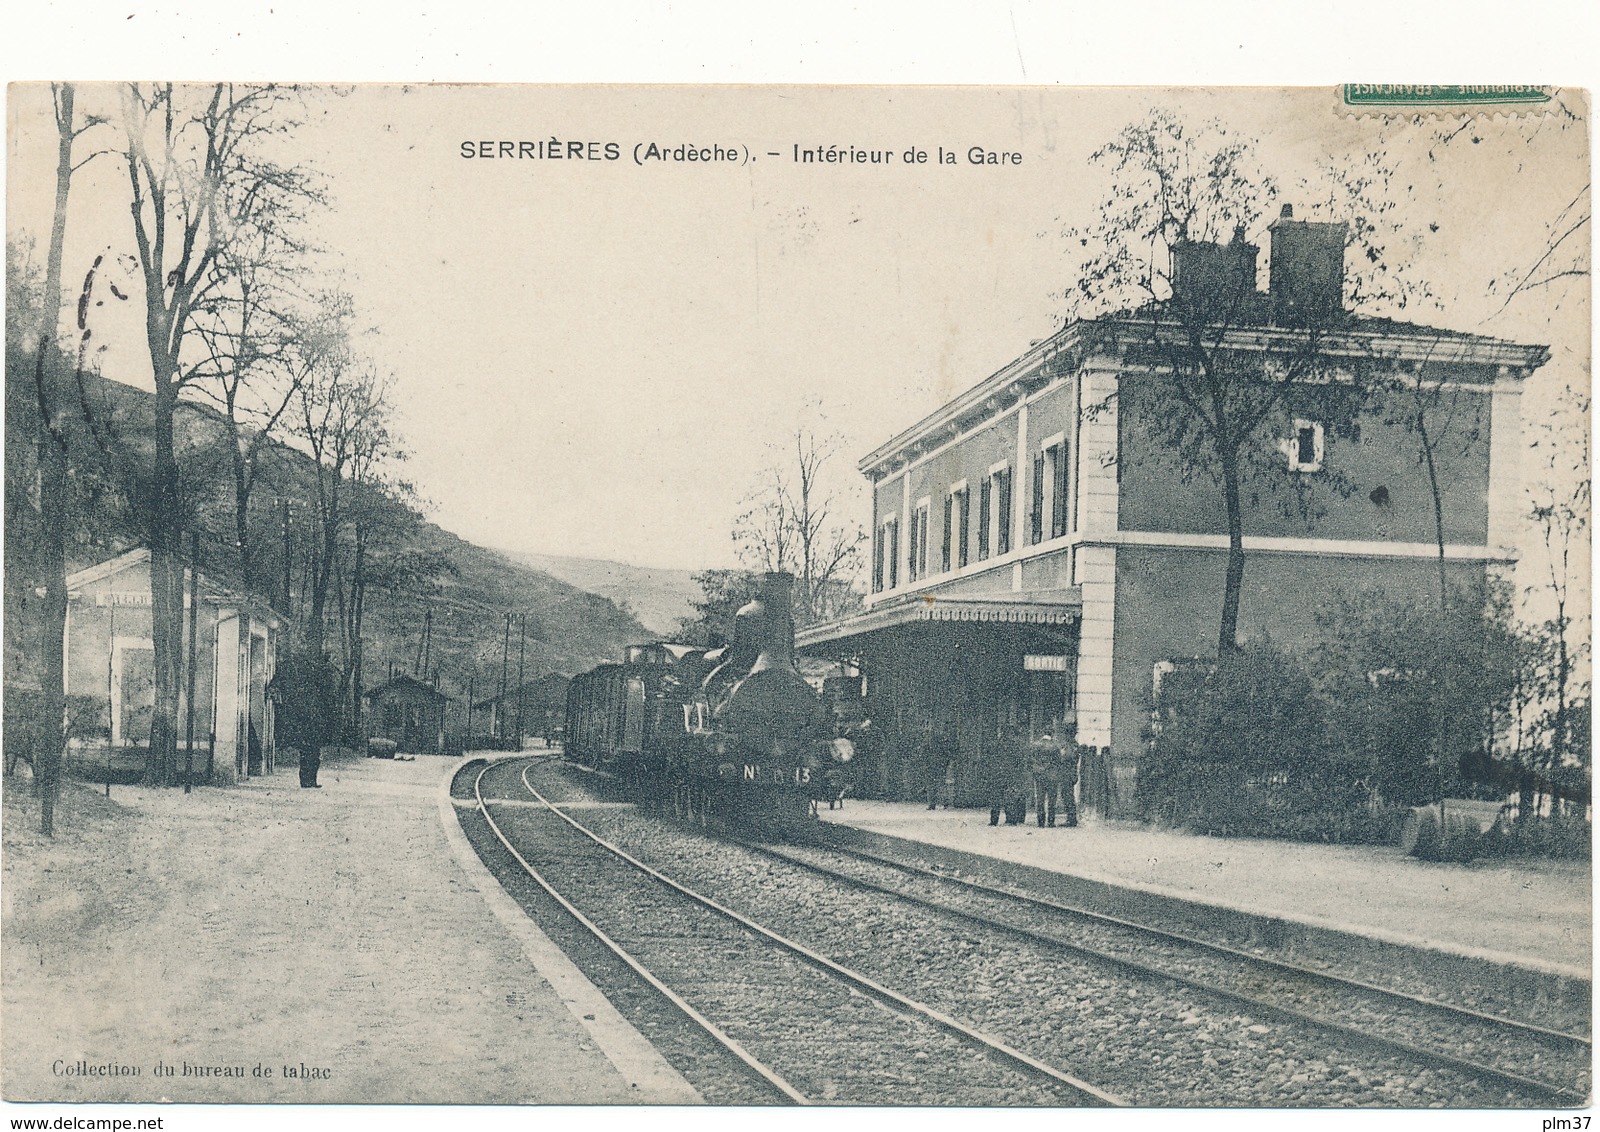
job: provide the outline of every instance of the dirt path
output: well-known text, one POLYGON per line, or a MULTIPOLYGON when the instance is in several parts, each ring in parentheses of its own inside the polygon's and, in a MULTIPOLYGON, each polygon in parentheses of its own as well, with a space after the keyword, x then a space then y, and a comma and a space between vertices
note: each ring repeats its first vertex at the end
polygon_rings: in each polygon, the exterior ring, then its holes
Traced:
POLYGON ((526 957, 452 858, 440 825, 436 793, 444 761, 389 762, 357 760, 324 767, 322 791, 299 790, 292 769, 238 788, 179 792, 113 786, 112 802, 76 785, 65 796, 54 842, 37 836, 37 810, 25 784, 6 793, 3 836, 3 1094, 8 1101, 180 1101, 614 1103, 649 1099, 632 1090, 526 957))

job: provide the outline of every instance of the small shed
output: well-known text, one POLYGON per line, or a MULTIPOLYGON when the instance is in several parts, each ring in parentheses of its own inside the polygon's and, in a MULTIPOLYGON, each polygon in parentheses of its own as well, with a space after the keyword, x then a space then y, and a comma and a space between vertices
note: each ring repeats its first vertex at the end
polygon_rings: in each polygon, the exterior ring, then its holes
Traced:
POLYGON ((406 674, 398 674, 386 682, 367 691, 364 696, 370 702, 368 736, 392 739, 403 753, 442 753, 445 748, 445 715, 452 698, 430 684, 406 674))
MULTIPOLYGON (((64 645, 69 724, 69 762, 90 766, 119 762, 140 764, 149 746, 155 691, 149 549, 140 547, 68 576, 68 611, 64 645)), ((187 746, 189 711, 186 679, 180 689, 177 742, 180 762, 191 758, 198 780, 228 783, 274 770, 276 756, 274 705, 267 689, 275 674, 282 618, 262 601, 218 586, 203 574, 184 571, 184 665, 187 661, 191 608, 196 608, 194 738, 192 753, 187 746)))
POLYGON ((478 701, 472 705, 474 716, 482 712, 483 726, 487 733, 499 738, 536 735, 550 741, 564 718, 566 695, 570 677, 560 673, 549 673, 503 694, 478 701))

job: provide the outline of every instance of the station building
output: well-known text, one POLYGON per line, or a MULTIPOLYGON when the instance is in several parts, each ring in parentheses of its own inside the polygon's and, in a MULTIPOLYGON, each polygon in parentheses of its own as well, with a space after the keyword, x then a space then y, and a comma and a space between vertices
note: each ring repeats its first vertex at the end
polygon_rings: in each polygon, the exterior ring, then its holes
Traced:
POLYGON ((549 741, 553 738, 565 715, 566 695, 572 678, 562 673, 549 673, 498 695, 478 700, 471 705, 476 721, 468 730, 468 734, 487 734, 497 738, 537 736, 549 741))
MULTIPOLYGON (((1168 421, 1173 369, 1162 346, 1185 329, 1168 303, 1068 325, 869 453, 857 466, 870 482, 873 508, 871 585, 864 612, 798 632, 799 651, 851 664, 865 679, 868 715, 889 736, 934 730, 956 746, 957 800, 977 801, 987 754, 1014 727, 1036 736, 1050 726, 1095 750, 1083 767, 1083 801, 1104 815, 1131 815, 1134 783, 1159 674, 1183 660, 1216 656, 1229 542, 1221 483, 1184 462, 1168 421)), ((1466 583, 1514 565, 1518 523, 1521 385, 1549 357, 1547 348, 1343 314, 1343 226, 1296 222, 1287 212, 1273 225, 1268 289, 1257 291, 1257 248, 1246 243, 1180 245, 1174 249, 1173 298, 1224 295, 1229 317, 1208 332, 1234 362, 1264 375, 1293 374, 1292 359, 1306 352, 1311 311, 1321 312, 1317 354, 1328 361, 1314 379, 1296 380, 1247 442, 1242 479, 1244 582, 1239 619, 1241 639, 1268 635, 1280 648, 1308 648, 1318 640, 1316 614, 1335 594, 1373 587, 1426 600, 1437 592, 1439 567, 1432 494, 1414 429, 1417 381, 1439 392, 1434 404, 1449 414, 1448 441, 1437 447, 1447 571, 1466 583), (1326 410, 1334 384, 1358 380, 1377 391, 1335 422, 1326 410)))

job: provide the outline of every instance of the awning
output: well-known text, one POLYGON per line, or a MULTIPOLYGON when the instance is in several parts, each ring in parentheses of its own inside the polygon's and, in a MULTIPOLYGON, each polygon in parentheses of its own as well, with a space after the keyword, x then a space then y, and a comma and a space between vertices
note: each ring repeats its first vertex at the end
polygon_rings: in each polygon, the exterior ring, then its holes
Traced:
POLYGON ((1072 587, 1052 592, 1052 600, 1041 600, 1037 592, 1031 595, 980 597, 942 597, 935 595, 918 595, 879 605, 865 612, 835 621, 810 626, 797 630, 796 645, 800 649, 844 640, 888 628, 922 622, 998 623, 1049 626, 1073 625, 1080 621, 1082 609, 1081 588, 1072 587))

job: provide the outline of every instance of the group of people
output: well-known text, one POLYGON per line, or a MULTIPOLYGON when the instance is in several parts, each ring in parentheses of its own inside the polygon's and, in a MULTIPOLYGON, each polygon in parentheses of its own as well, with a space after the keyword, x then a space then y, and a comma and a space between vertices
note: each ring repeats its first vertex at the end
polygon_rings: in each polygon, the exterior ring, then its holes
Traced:
MULTIPOLYGON (((1077 745, 1060 724, 1052 723, 1031 740, 1025 727, 1014 723, 984 743, 978 757, 975 780, 980 800, 990 804, 990 824, 1022 824, 1031 809, 1041 827, 1078 825, 1077 798, 1081 759, 1077 745)), ((881 735, 871 722, 862 722, 847 731, 856 751, 849 770, 851 796, 873 798, 920 797, 930 810, 954 805, 959 768, 959 745, 952 723, 881 735)))
MULTIPOLYGON (((1040 827, 1054 827, 1059 819, 1067 828, 1078 825, 1077 792, 1079 780, 1079 753, 1075 743, 1060 736, 1060 727, 1049 725, 1038 737, 1030 740, 1023 728, 1014 724, 983 751, 980 773, 982 787, 990 806, 990 825, 1023 823, 1031 807, 1040 827)), ((950 805, 953 788, 955 740, 952 733, 930 733, 921 750, 921 773, 927 806, 931 811, 941 804, 950 805)))
POLYGON ((1075 743, 1060 736, 1058 727, 1051 725, 1038 737, 1030 740, 1019 727, 1010 727, 986 760, 987 780, 985 784, 990 804, 990 826, 998 826, 1003 818, 1009 824, 1025 823, 1030 800, 1039 827, 1055 827, 1059 818, 1066 827, 1078 825, 1077 792, 1079 780, 1079 753, 1075 743))

